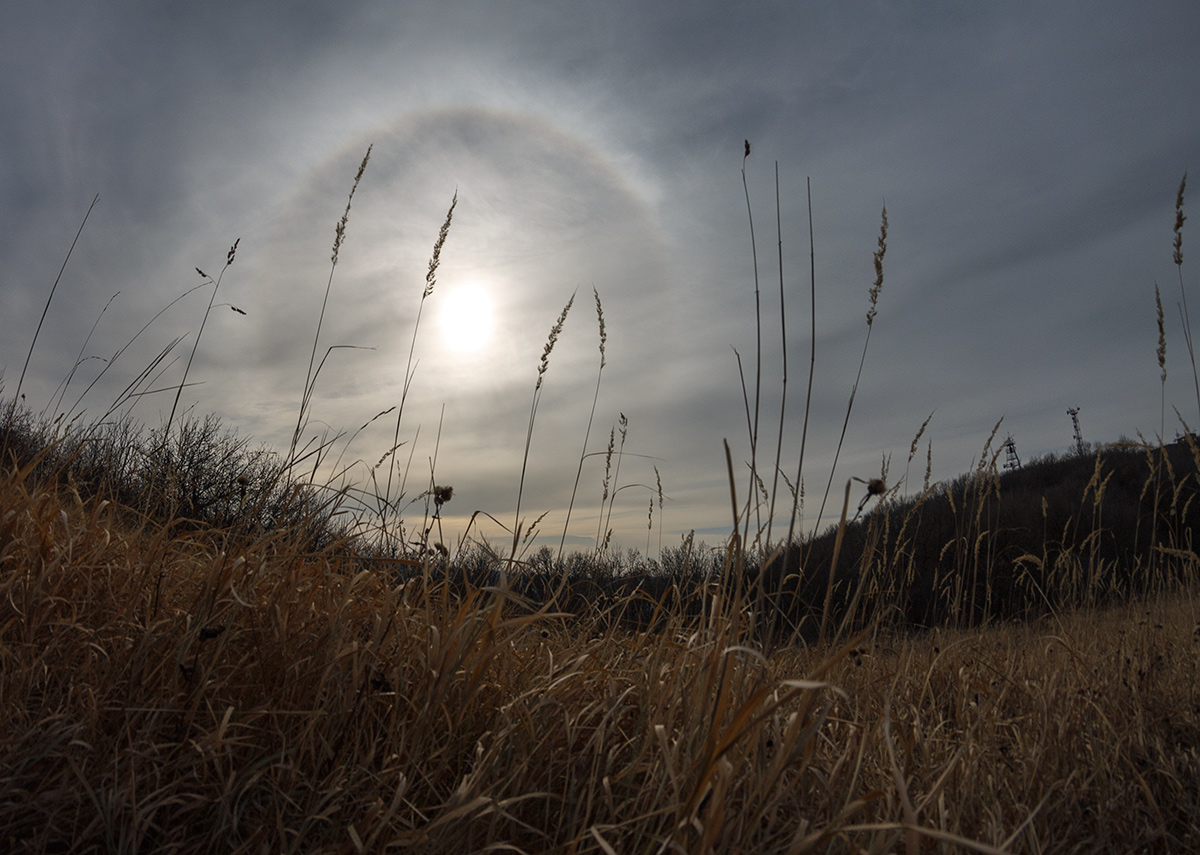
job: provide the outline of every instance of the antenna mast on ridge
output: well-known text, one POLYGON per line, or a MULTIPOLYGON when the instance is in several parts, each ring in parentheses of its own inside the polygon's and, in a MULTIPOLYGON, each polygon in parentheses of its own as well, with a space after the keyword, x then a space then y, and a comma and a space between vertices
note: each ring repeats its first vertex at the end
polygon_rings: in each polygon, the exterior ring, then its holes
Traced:
POLYGON ((1074 428, 1074 435, 1077 451, 1081 456, 1085 454, 1085 450, 1078 418, 1079 407, 1067 409, 1067 413, 1071 416, 1074 428))
POLYGON ((1015 441, 1010 433, 1003 445, 1007 452, 1006 461, 1004 465, 1004 469, 1009 470, 1015 470, 1021 468, 1021 463, 1015 447, 1015 441))

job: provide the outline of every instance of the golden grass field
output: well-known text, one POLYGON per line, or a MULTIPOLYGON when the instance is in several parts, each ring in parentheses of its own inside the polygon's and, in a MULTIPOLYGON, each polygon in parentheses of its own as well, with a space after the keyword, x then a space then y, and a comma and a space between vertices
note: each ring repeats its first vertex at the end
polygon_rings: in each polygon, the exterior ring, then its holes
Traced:
POLYGON ((452 591, 427 573, 395 589, 333 554, 293 554, 284 534, 247 543, 134 524, 111 504, 36 485, 9 471, 0 486, 0 645, 4 735, 0 740, 0 845, 13 852, 523 851, 528 852, 1179 852, 1200 849, 1200 604, 1193 591, 1127 607, 973 631, 938 631, 911 638, 877 635, 830 647, 796 646, 765 653, 748 635, 736 604, 715 603, 699 624, 676 620, 652 634, 520 608, 497 590, 452 591))
MULTIPOLYGON (((1191 433, 1170 457, 1162 443, 1140 443, 1144 482, 1117 491, 1133 464, 1101 454, 1034 467, 1052 482, 1022 481, 1020 504, 1003 506, 995 454, 956 487, 929 486, 906 506, 873 480, 874 512, 848 522, 849 495, 827 551, 799 533, 790 551, 749 523, 762 509, 733 499, 732 535, 703 568, 629 588, 616 569, 586 588, 563 561, 538 568, 517 549, 530 532, 517 512, 511 549, 478 551, 494 563, 483 576, 451 572, 466 553, 434 548, 427 517, 419 550, 405 550, 391 495, 374 508, 374 528, 337 527, 330 512, 350 497, 343 489, 325 504, 290 479, 319 368, 315 339, 293 446, 282 468, 172 411, 156 441, 123 421, 102 431, 40 423, 11 399, 0 448, 0 851, 19 853, 664 853, 1067 853, 1200 852, 1200 560, 1192 545, 1200 455, 1191 433), (1041 549, 1010 549, 997 539, 1012 511, 1040 508, 1041 549), (1079 475, 1077 494, 1052 507, 1044 496, 1064 486, 1079 475), (517 581, 545 570, 540 597, 517 581), (818 595, 800 595, 808 573, 818 595), (921 627, 911 614, 939 616, 921 627)), ((883 279, 884 216, 868 315, 868 340, 883 279)), ((531 435, 544 371, 567 308, 543 351, 529 422, 531 435)), ((454 205, 450 206, 420 299, 430 295, 454 205)), ((333 265, 345 233, 349 204, 335 234, 333 265)), ((615 567, 599 542, 592 567, 615 567)), ((1176 265, 1182 224, 1183 185, 1177 202, 1176 265)), ((434 485, 428 495, 440 507, 452 494, 434 485)), ((1159 366, 1166 371, 1160 304, 1159 366)))

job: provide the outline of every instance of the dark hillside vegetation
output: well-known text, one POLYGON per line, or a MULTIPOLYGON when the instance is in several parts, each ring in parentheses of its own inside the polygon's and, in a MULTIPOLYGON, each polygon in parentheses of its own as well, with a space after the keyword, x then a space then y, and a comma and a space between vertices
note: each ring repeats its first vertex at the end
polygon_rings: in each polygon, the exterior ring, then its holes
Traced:
POLYGON ((0 438, 8 465, 84 497, 106 500, 145 521, 177 531, 207 532, 225 544, 285 531, 294 552, 320 554, 332 548, 393 585, 429 573, 461 593, 503 584, 523 607, 594 616, 641 631, 666 624, 670 618, 700 619, 715 596, 748 595, 757 632, 776 643, 816 639, 822 624, 848 632, 873 623, 903 631, 1031 619, 1065 610, 1113 605, 1179 589, 1196 580, 1192 533, 1200 529, 1200 504, 1196 503, 1200 450, 1190 435, 1162 447, 1124 441, 1089 453, 1034 459, 1018 469, 1000 470, 992 460, 948 483, 932 484, 916 497, 886 497, 876 509, 787 549, 730 554, 730 544, 714 549, 689 540, 652 558, 631 550, 588 550, 559 557, 548 546, 523 553, 516 559, 484 542, 462 543, 454 552, 433 550, 427 536, 408 534, 402 550, 382 547, 356 524, 351 494, 313 486, 290 474, 281 457, 266 448, 253 448, 213 417, 180 421, 167 444, 127 420, 79 429, 44 425, 33 413, 8 405, 0 438))
MULTIPOLYGON (((1196 581, 1197 560, 1191 543, 1200 523, 1198 448, 1190 437, 1162 446, 1120 442, 1085 455, 1049 456, 1003 472, 991 462, 948 483, 932 485, 919 496, 887 500, 868 514, 785 549, 729 555, 729 544, 717 550, 687 542, 654 558, 616 551, 576 553, 559 560, 546 547, 510 570, 505 579, 511 590, 535 605, 553 603, 558 609, 604 611, 631 628, 648 629, 667 614, 699 617, 715 595, 746 594, 759 636, 779 644, 818 638, 824 614, 827 629, 860 630, 872 624, 905 632, 944 627, 966 628, 1012 620, 1027 621, 1071 610, 1113 606, 1182 589, 1196 581)), ((505 557, 483 546, 462 552, 451 563, 451 577, 463 586, 497 584, 505 557)))
POLYGON ((306 548, 315 550, 348 537, 335 515, 341 497, 335 491, 314 487, 290 472, 285 460, 267 446, 255 447, 212 415, 178 418, 165 442, 159 430, 150 430, 128 417, 86 424, 51 422, 9 401, 0 404, 0 450, 4 465, 42 485, 53 485, 83 498, 110 501, 124 513, 175 530, 220 532, 226 537, 252 538, 265 533, 286 530, 306 548))
POLYGON ((1200 508, 1196 502, 1198 462, 1195 440, 1189 437, 1162 447, 1121 442, 1090 454, 1040 458, 1014 470, 998 471, 994 461, 949 483, 932 485, 918 497, 891 501, 843 528, 831 593, 828 580, 840 536, 836 526, 808 544, 795 545, 757 577, 779 611, 810 636, 829 592, 832 617, 858 625, 882 615, 908 628, 967 627, 992 622, 1033 618, 1070 609, 1111 605, 1175 589, 1195 581, 1196 557, 1192 549, 1193 532, 1200 531, 1200 508))

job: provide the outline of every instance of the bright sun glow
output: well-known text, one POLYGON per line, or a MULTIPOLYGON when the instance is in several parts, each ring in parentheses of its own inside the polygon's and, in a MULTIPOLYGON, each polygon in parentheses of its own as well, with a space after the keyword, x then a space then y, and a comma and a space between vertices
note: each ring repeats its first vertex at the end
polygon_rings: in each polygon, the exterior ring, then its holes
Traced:
POLYGON ((460 285, 446 293, 439 318, 444 339, 448 346, 459 352, 473 352, 482 348, 490 340, 494 325, 494 306, 486 288, 477 284, 460 285))

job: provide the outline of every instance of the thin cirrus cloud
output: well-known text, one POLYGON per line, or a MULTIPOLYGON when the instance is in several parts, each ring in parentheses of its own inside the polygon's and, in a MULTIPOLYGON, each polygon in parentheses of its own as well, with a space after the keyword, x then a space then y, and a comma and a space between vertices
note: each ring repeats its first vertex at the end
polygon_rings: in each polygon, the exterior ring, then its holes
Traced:
MULTIPOLYGON (((697 3, 678 9, 629 3, 295 4, 36 4, 12 13, 1 39, 0 202, 10 227, 0 234, 0 366, 11 393, 47 291, 92 195, 101 195, 50 310, 22 391, 45 403, 80 353, 109 358, 162 308, 219 269, 229 245, 242 239, 218 299, 248 313, 221 312, 207 324, 184 402, 277 447, 290 441, 329 271, 333 231, 363 152, 375 146, 353 204, 318 348, 334 347, 317 381, 312 428, 347 437, 400 399, 411 346, 415 365, 402 428, 413 496, 433 477, 456 487, 446 522, 459 526, 477 508, 506 521, 514 506, 537 367, 551 325, 573 293, 576 299, 549 363, 535 427, 523 506, 557 536, 580 457, 599 359, 594 287, 606 313, 607 363, 587 452, 602 452, 621 413, 630 423, 613 521, 618 542, 644 547, 649 498, 669 544, 692 528, 716 540, 731 525, 723 440, 729 440, 744 502, 748 422, 735 348, 751 395, 762 334, 761 446, 774 456, 782 378, 778 261, 782 260, 787 303, 788 379, 782 469, 795 478, 810 346, 807 178, 812 180, 817 356, 805 461, 806 520, 826 482, 861 352, 881 207, 891 220, 884 289, 836 477, 917 474, 931 440, 935 479, 970 467, 998 420, 1025 456, 1067 450, 1072 440, 1067 408, 1077 406, 1089 440, 1159 431, 1154 281, 1168 303, 1168 400, 1191 416, 1170 246, 1175 187, 1200 148, 1198 60, 1188 41, 1200 18, 1192 4, 892 4, 697 3), (481 346, 464 348, 443 325, 446 305, 475 289, 481 346), (459 197, 433 295, 420 305, 429 255, 454 193, 459 197), (759 332, 741 154, 746 137, 763 322, 759 332), (918 461, 906 461, 915 431, 932 411, 918 461), (655 466, 668 499, 658 517, 655 466), (777 237, 774 164, 781 186, 777 237)), ((175 302, 116 362, 83 404, 97 410, 172 337, 195 335, 208 291, 175 302)), ((582 545, 595 537, 604 458, 587 456, 571 534, 582 545)), ((341 458, 362 473, 390 446, 395 424, 382 417, 353 439, 341 458)), ((154 425, 163 396, 148 396, 134 413, 154 425)), ((102 363, 93 358, 78 369, 81 386, 102 363)), ((179 381, 180 363, 163 372, 160 386, 179 381)))

